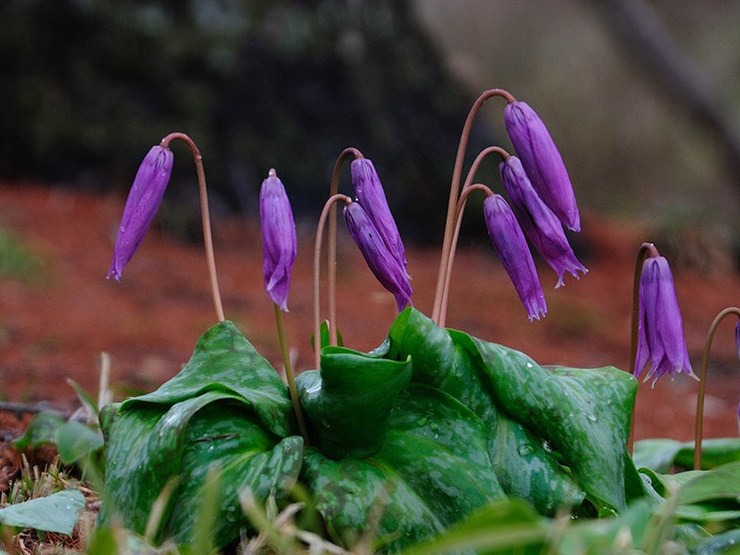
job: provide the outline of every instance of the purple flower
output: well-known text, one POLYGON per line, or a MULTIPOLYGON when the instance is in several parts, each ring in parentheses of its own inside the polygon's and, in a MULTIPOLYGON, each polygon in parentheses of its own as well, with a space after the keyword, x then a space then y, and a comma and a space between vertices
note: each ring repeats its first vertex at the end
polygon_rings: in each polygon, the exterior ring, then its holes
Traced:
POLYGON ((514 156, 510 156, 499 164, 500 173, 503 183, 511 201, 511 206, 525 233, 537 250, 558 275, 557 287, 564 285, 564 275, 566 271, 579 279, 579 272, 584 274, 588 271, 578 260, 569 244, 561 223, 552 211, 545 204, 534 189, 519 159, 514 156))
POLYGON ((496 250, 506 270, 509 275, 526 310, 530 321, 544 317, 547 312, 547 306, 536 269, 524 235, 511 209, 502 196, 494 194, 484 200, 484 215, 488 232, 496 250))
POLYGON ((262 234, 264 264, 263 264, 265 288, 270 299, 284 312, 288 312, 287 301, 291 280, 291 271, 297 255, 297 243, 295 223, 289 200, 284 185, 276 175, 275 170, 271 169, 268 176, 262 183, 260 193, 260 211, 262 234))
POLYGON ((666 373, 674 377, 682 371, 695 378, 690 362, 684 337, 682 319, 675 291, 673 278, 667 261, 663 256, 647 258, 643 264, 639 287, 638 339, 634 373, 637 378, 649 366, 645 380, 652 378, 656 381, 666 373))
POLYGON ((507 105, 504 111, 505 124, 510 138, 527 174, 530 178, 533 186, 545 203, 568 228, 575 231, 580 231, 580 218, 572 185, 561 156, 545 124, 526 102, 516 101, 507 105))
POLYGON ((360 250, 371 271, 385 288, 394 295, 399 311, 412 304, 411 300, 412 290, 407 274, 398 259, 392 255, 377 229, 366 212, 358 202, 351 202, 345 206, 343 213, 350 234, 360 250))
POLYGON ((120 226, 115 243, 113 260, 107 277, 120 281, 124 267, 131 259, 139 247, 154 218, 159 207, 171 174, 173 162, 173 154, 169 149, 159 146, 153 146, 143 160, 138 170, 125 205, 120 226))
POLYGON ((405 249, 396 224, 390 210, 382 185, 372 162, 364 158, 357 158, 351 164, 351 176, 358 200, 381 236, 388 249, 399 262, 406 272, 407 262, 405 249))

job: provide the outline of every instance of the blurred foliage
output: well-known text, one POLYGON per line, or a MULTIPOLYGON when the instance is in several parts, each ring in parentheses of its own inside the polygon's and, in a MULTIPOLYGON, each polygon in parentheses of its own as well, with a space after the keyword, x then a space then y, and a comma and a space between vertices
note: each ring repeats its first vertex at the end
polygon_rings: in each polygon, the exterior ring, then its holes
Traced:
MULTIPOLYGON (((128 186, 144 153, 170 131, 186 131, 202 150, 216 210, 222 205, 255 214, 259 185, 273 166, 286 184, 298 215, 317 215, 328 192, 329 177, 336 157, 346 146, 355 146, 376 163, 403 231, 419 230, 416 239, 437 240, 441 234, 449 182, 460 129, 477 92, 469 92, 444 70, 441 57, 418 22, 408 1, 292 0, 261 2, 241 0, 6 0, 0 4, 0 100, 4 108, 0 124, 0 175, 69 182, 98 191, 112 182, 123 191, 128 186)), ((176 167, 168 195, 196 199, 195 172, 183 146, 176 145, 176 167)), ((473 137, 472 152, 490 143, 481 133, 473 137)))

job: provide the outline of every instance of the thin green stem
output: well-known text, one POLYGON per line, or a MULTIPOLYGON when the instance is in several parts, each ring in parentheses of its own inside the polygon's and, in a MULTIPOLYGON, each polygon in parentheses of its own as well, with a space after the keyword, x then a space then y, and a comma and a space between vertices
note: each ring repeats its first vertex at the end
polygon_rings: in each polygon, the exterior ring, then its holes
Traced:
POLYGON ((202 156, 197 146, 189 136, 183 133, 177 132, 169 134, 163 138, 160 144, 163 148, 168 148, 171 141, 177 139, 184 141, 189 147, 193 156, 196 168, 199 189, 204 243, 210 280, 211 292, 215 310, 219 321, 224 321, 225 317, 218 283, 211 227, 206 182, 202 160, 202 156))
POLYGON ((309 439, 308 432, 303 412, 299 398, 287 340, 287 335, 284 324, 283 313, 277 305, 274 304, 276 324, 280 347, 290 394, 294 410, 299 431, 304 440, 305 445, 309 445, 309 439))
MULTIPOLYGON (((317 370, 320 366, 321 339, 320 332, 320 267, 321 245, 323 237, 323 231, 327 219, 334 210, 336 202, 342 201, 348 204, 352 202, 351 198, 346 195, 340 194, 334 194, 326 202, 319 219, 314 247, 314 274, 313 278, 314 292, 314 343, 315 367, 317 370)), ((329 273, 335 272, 336 264, 330 264, 330 269, 329 273)), ((330 328, 336 324, 330 321, 330 328)), ((336 344, 336 335, 333 343, 336 344)), ((334 294, 335 289, 329 293, 334 294)), ((334 317, 336 320, 336 308, 334 317)), ((331 218, 331 220, 336 220, 336 218, 331 218)))
POLYGON ((454 232, 446 265, 447 265, 437 324, 443 328, 446 322, 446 318, 450 285, 455 252, 459 237, 462 219, 460 215, 464 206, 461 208, 460 204, 464 204, 463 196, 465 196, 465 192, 471 185, 483 160, 490 154, 497 153, 504 161, 510 156, 508 152, 502 148, 497 146, 489 146, 480 152, 472 164, 462 188, 462 192, 458 201, 456 211, 454 232))
MULTIPOLYGON (((332 203, 329 216, 329 227, 327 243, 327 277, 328 299, 329 326, 330 342, 334 346, 337 342, 336 312, 336 268, 337 236, 337 228, 336 205, 332 203)), ((340 153, 335 163, 332 173, 330 185, 330 198, 338 193, 339 180, 343 163, 348 157, 352 156, 356 159, 364 157, 362 153, 357 149, 353 147, 348 147, 340 153)))
POLYGON ((448 270, 449 254, 452 244, 456 207, 460 191, 460 186, 465 154, 475 118, 483 105, 488 99, 494 96, 500 96, 506 99, 508 103, 514 102, 515 98, 509 93, 502 89, 490 89, 483 92, 474 103, 469 112, 462 130, 452 175, 445 228, 432 315, 432 320, 438 323, 441 310, 444 284, 448 270))
POLYGON ((717 328, 722 320, 731 314, 734 314, 740 318, 740 308, 736 307, 728 307, 719 312, 710 326, 706 338, 701 365, 699 377, 699 387, 697 397, 697 404, 695 424, 694 465, 694 470, 701 470, 701 464, 703 433, 703 420, 705 393, 708 369, 709 354, 714 336, 717 328))

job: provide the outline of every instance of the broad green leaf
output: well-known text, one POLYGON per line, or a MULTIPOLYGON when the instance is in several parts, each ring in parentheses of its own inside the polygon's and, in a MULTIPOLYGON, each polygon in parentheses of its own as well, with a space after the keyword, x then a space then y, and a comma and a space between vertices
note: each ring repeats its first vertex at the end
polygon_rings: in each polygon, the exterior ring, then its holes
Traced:
MULTIPOLYGON (((637 441, 634 446, 633 459, 638 468, 649 468, 660 473, 667 473, 675 466, 686 468, 693 468, 694 442, 681 442, 674 440, 661 438, 637 441)), ((702 441, 702 469, 709 469, 740 459, 740 438, 713 438, 702 441)))
POLYGON ((358 458, 371 454, 379 449, 383 442, 389 415, 399 393, 409 382, 411 375, 410 360, 398 362, 339 347, 325 347, 321 355, 321 370, 304 372, 297 377, 301 403, 313 425, 322 453, 331 458, 350 456, 358 458))
POLYGON ((180 477, 168 511, 162 520, 161 529, 167 535, 191 539, 195 524, 193 507, 198 501, 208 468, 215 465, 221 469, 221 504, 215 539, 219 547, 238 537, 240 526, 247 527, 238 508, 238 489, 249 488, 263 500, 271 493, 282 494, 295 482, 300 468, 302 441, 300 437, 288 437, 293 428, 292 406, 285 386, 276 373, 228 321, 214 326, 201 337, 190 361, 180 373, 153 393, 128 400, 110 410, 101 418, 107 438, 106 495, 100 518, 101 523, 109 522, 115 516, 120 518, 126 527, 140 534, 144 533, 151 508, 165 485, 174 477, 180 477))
POLYGON ((291 434, 295 428, 291 402, 285 385, 273 367, 260 355, 231 322, 225 321, 214 325, 201 336, 187 365, 174 377, 152 393, 128 399, 122 405, 123 411, 133 404, 145 402, 171 405, 209 391, 218 391, 240 396, 255 412, 263 426, 276 435, 283 437, 291 434))
POLYGON ((393 540, 393 549, 439 533, 472 511, 504 496, 491 465, 486 446, 487 432, 484 424, 472 411, 444 392, 421 384, 411 384, 398 398, 390 414, 385 440, 381 449, 362 459, 351 457, 333 461, 314 449, 307 450, 301 477, 316 497, 316 504, 332 537, 348 545, 355 543, 366 531, 376 536, 393 540))
POLYGON ((495 502, 475 512, 457 524, 435 537, 410 546, 402 551, 402 555, 434 555, 448 553, 475 553, 484 552, 491 555, 496 554, 526 553, 541 554, 544 541, 548 534, 548 528, 545 523, 530 506, 519 500, 505 500, 495 502))
POLYGON ((85 500, 83 494, 78 489, 69 489, 41 498, 37 498, 0 509, 0 524, 23 528, 27 528, 70 535, 85 506, 85 500))
POLYGON ((28 448, 34 449, 47 444, 53 444, 57 430, 65 423, 65 419, 55 413, 47 412, 43 412, 38 414, 32 419, 23 435, 12 441, 14 447, 22 451, 28 448))
POLYGON ((679 504, 685 504, 697 503, 712 500, 723 500, 734 501, 735 509, 740 510, 740 459, 738 461, 721 466, 709 471, 702 471, 682 486, 679 495, 679 504))
POLYGON ((68 465, 75 463, 100 448, 104 446, 104 440, 101 432, 86 425, 79 422, 67 422, 57 429, 55 437, 55 441, 61 462, 68 465))

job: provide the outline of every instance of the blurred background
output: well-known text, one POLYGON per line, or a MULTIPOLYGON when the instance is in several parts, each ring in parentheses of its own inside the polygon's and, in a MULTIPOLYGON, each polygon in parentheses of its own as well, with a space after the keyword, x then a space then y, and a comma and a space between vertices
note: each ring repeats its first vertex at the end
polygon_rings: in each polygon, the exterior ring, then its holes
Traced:
MULTIPOLYGON (((563 151, 582 209, 611 216, 647 219, 668 241, 692 241, 695 247, 737 255, 740 188, 740 5, 736 0, 681 1, 665 0, 560 0, 556 2, 475 0, 364 1, 360 0, 271 1, 223 0, 5 0, 0 6, 0 103, 0 178, 31 178, 93 190, 126 189, 142 155, 165 134, 176 129, 192 135, 204 153, 215 209, 255 214, 257 191, 269 168, 275 166, 288 186, 297 212, 314 217, 322 204, 334 159, 345 146, 356 146, 377 163, 407 240, 437 243, 446 206, 445 197, 461 125, 473 99, 485 88, 504 87, 539 111, 563 151)), ((469 156, 493 142, 509 147, 503 131, 500 100, 484 110, 469 156)), ((175 184, 168 194, 195 205, 195 187, 175 184)), ((188 220, 165 204, 165 218, 173 227, 188 220)), ((194 179, 191 171, 174 171, 175 183, 194 179)), ((482 177, 495 184, 495 164, 489 164, 482 177)), ((186 156, 177 156, 181 165, 191 164, 186 156)))
MULTIPOLYGON (((591 366, 611 364, 627 368, 633 254, 642 240, 653 240, 674 268, 692 360, 698 365, 707 327, 719 309, 740 302, 740 7, 737 0, 517 0, 2 0, 0 8, 0 398, 46 398, 62 394, 58 384, 67 375, 94 388, 99 351, 113 351, 117 379, 147 390, 168 379, 187 358, 197 337, 213 321, 202 264, 198 199, 192 160, 183 144, 174 144, 175 169, 154 228, 120 285, 104 280, 125 195, 144 153, 170 131, 189 133, 203 152, 214 218, 221 283, 228 314, 269 358, 277 352, 270 307, 261 289, 260 240, 255 230, 259 185, 274 166, 288 188, 306 250, 313 239, 313 225, 326 197, 334 160, 345 147, 356 146, 375 163, 408 247, 417 306, 429 312, 452 168, 462 125, 473 101, 486 88, 503 87, 532 106, 546 122, 566 161, 584 219, 582 234, 569 236, 590 275, 554 293, 548 268, 540 267, 551 312, 543 323, 529 324, 491 249, 474 202, 466 219, 448 323, 471 333, 525 350, 537 360, 591 366)), ((357 253, 348 246, 339 267, 360 269, 340 282, 340 313, 368 310, 367 315, 342 320, 344 334, 357 349, 377 346, 394 315, 393 301, 364 269, 357 253), (359 304, 356 291, 369 292, 359 304)), ((737 353, 729 324, 716 341, 714 406, 718 434, 735 427, 737 353)), ((301 258, 295 272, 290 321, 302 360, 309 360, 306 329, 310 329, 310 260, 301 258)), ((502 99, 487 102, 475 126, 467 161, 490 143, 511 148, 503 129, 502 99)), ((682 403, 655 398, 642 408, 654 426, 637 429, 642 436, 678 425, 673 409, 682 403)), ((676 380, 689 416, 696 395, 694 382, 676 380)), ((495 162, 484 164, 479 179, 501 192, 495 162)), ((340 190, 350 193, 349 172, 345 169, 340 190)), ((669 381, 661 392, 676 395, 669 381)))

